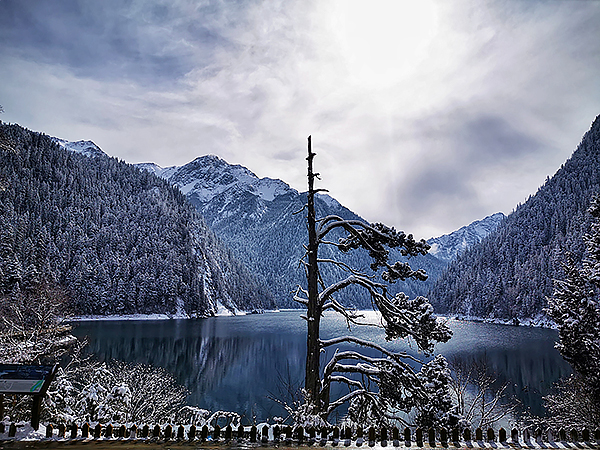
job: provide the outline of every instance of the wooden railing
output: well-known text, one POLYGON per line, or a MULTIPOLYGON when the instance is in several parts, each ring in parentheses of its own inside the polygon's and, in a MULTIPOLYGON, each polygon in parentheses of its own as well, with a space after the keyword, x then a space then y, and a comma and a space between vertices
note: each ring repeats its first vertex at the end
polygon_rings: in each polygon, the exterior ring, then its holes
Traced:
MULTIPOLYGON (((200 442, 227 443, 233 441, 266 445, 272 444, 301 445, 332 445, 349 446, 376 445, 395 447, 493 447, 562 448, 600 448, 600 428, 593 430, 560 429, 556 433, 536 431, 528 429, 523 430, 513 429, 508 432, 502 427, 497 432, 492 429, 483 430, 479 428, 472 430, 420 429, 377 428, 357 429, 333 427, 320 429, 274 425, 232 427, 231 425, 222 428, 217 425, 213 427, 189 425, 153 425, 131 426, 107 424, 91 426, 86 423, 80 427, 75 424, 46 425, 46 439, 82 440, 111 439, 149 440, 166 440, 200 442)), ((15 438, 18 426, 13 423, 9 426, 8 437, 15 438)), ((6 432, 4 423, 0 423, 0 433, 6 432)))

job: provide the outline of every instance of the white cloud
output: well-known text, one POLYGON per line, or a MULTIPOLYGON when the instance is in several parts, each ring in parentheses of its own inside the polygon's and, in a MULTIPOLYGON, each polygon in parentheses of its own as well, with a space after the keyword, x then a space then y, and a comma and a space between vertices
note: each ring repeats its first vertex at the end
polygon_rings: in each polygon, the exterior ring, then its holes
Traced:
MULTIPOLYGON (((44 48, 52 58, 36 57, 37 40, 28 48, 22 34, 35 30, 14 31, 14 43, 5 37, 0 59, 3 68, 0 98, 6 112, 2 118, 69 139, 93 139, 108 153, 131 162, 150 161, 163 165, 183 164, 202 154, 216 153, 232 163, 244 164, 260 176, 280 177, 299 190, 305 189, 306 136, 312 134, 323 185, 342 203, 370 220, 381 220, 425 237, 447 232, 499 210, 508 212, 537 188, 568 157, 598 111, 600 87, 595 78, 600 70, 599 4, 587 2, 497 2, 391 1, 363 2, 346 0, 249 2, 238 4, 181 0, 91 6, 90 35, 75 16, 69 29, 80 36, 68 48, 59 34, 48 37, 55 47, 44 48), (79 56, 87 52, 94 56, 93 60, 79 56)), ((48 17, 48 34, 69 17, 48 17)))

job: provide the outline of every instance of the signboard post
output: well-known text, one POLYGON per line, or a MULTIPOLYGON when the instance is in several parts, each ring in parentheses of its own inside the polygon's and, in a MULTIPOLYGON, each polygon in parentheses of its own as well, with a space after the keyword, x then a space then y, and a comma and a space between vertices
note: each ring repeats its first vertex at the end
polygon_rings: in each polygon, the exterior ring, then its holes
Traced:
POLYGON ((29 395, 33 396, 32 415, 31 424, 33 428, 37 430, 39 426, 41 407, 41 401, 54 377, 58 368, 57 364, 53 366, 45 365, 22 365, 11 364, 7 365, 0 365, 0 419, 3 419, 4 413, 4 394, 19 395, 29 395))

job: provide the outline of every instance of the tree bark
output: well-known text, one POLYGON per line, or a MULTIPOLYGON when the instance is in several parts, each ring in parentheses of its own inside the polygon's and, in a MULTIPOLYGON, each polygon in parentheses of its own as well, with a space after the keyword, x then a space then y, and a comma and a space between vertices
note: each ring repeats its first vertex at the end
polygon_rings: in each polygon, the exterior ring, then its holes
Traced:
POLYGON ((315 155, 311 148, 311 136, 308 136, 308 198, 307 202, 308 216, 308 235, 309 235, 307 276, 308 290, 307 333, 307 350, 305 388, 309 396, 309 401, 312 405, 314 414, 321 413, 321 406, 319 397, 320 387, 320 349, 319 340, 321 309, 318 296, 318 243, 316 229, 316 217, 314 201, 315 192, 314 185, 314 179, 318 174, 313 173, 313 159, 315 155))

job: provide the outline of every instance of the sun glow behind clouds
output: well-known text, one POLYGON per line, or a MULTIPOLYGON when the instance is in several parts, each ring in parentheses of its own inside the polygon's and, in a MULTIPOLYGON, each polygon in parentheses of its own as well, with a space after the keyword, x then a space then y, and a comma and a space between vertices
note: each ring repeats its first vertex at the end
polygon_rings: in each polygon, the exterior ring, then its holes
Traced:
POLYGON ((391 85, 413 74, 421 62, 426 58, 428 45, 433 41, 438 29, 438 17, 436 6, 432 0, 398 0, 391 2, 384 0, 372 0, 367 2, 359 0, 337 0, 334 31, 339 42, 342 56, 346 63, 350 79, 358 85, 373 87, 383 87, 391 85))

